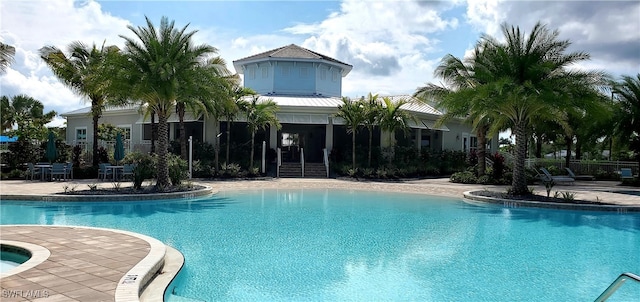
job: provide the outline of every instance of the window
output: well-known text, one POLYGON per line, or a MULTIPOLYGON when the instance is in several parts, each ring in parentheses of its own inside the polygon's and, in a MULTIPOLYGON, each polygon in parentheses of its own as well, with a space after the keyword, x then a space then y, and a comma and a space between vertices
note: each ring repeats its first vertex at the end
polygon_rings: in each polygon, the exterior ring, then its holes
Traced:
POLYGON ((281 70, 282 76, 288 76, 289 74, 289 66, 282 66, 281 70))
POLYGON ((267 78, 268 76, 268 69, 267 67, 263 67, 261 68, 262 72, 262 76, 263 78, 267 78))
POLYGON ((337 80, 338 82, 338 73, 337 71, 333 71, 332 76, 332 81, 336 82, 337 80))
POLYGON ((308 68, 300 68, 300 77, 302 78, 306 78, 308 75, 308 68))
POLYGON ((123 134, 123 137, 121 137, 125 140, 130 140, 131 138, 131 127, 127 125, 128 126, 118 126, 118 130, 123 134))
POLYGON ((75 136, 76 140, 86 140, 87 138, 87 129, 86 127, 82 127, 80 128, 76 128, 76 134, 75 136))
POLYGON ((320 71, 320 79, 322 80, 326 80, 326 74, 327 70, 323 68, 320 71))
POLYGON ((478 145, 477 137, 473 136, 471 136, 470 139, 470 151, 472 152, 476 152, 477 150, 477 143, 478 145))
POLYGON ((249 67, 248 70, 248 75, 249 79, 255 79, 256 75, 256 68, 254 67, 249 67))

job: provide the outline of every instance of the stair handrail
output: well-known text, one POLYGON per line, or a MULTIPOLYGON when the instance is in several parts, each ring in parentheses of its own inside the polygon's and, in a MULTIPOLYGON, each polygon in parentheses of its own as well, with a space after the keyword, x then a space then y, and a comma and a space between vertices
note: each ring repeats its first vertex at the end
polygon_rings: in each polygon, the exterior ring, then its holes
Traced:
POLYGON ((277 177, 279 177, 280 171, 280 167, 282 163, 281 147, 280 149, 278 146, 277 151, 277 177))
POLYGON ((328 156, 328 152, 326 148, 323 148, 323 162, 325 166, 326 172, 327 179, 329 176, 329 165, 328 156))
POLYGON ((305 167, 304 154, 304 148, 300 148, 300 158, 302 173, 302 178, 304 178, 305 167))
POLYGON ((628 272, 620 274, 594 302, 601 302, 605 301, 619 289, 623 285, 626 280, 632 280, 636 282, 640 283, 640 276, 628 272))

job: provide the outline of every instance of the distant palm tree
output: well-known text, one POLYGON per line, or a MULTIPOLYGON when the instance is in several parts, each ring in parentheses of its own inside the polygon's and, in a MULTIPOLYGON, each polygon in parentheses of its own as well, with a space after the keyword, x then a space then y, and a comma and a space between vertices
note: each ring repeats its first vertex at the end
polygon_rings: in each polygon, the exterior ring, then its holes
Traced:
POLYGON ((60 81, 79 95, 88 98, 91 103, 91 114, 93 121, 93 166, 97 166, 99 161, 98 152, 98 128, 99 120, 106 106, 124 104, 127 100, 114 96, 109 77, 115 72, 113 63, 118 59, 119 49, 115 46, 107 46, 103 45, 99 48, 94 44, 90 47, 77 40, 68 45, 68 56, 55 46, 46 46, 40 49, 40 56, 60 81))
POLYGON ((371 168, 372 151, 373 128, 377 125, 380 118, 381 112, 383 109, 376 93, 375 95, 369 93, 366 99, 363 98, 359 101, 363 103, 365 112, 365 118, 363 122, 368 131, 369 136, 368 143, 368 155, 367 166, 371 168))
POLYGON ((231 124, 235 119, 237 115, 240 111, 239 103, 241 103, 245 97, 257 95, 252 89, 247 87, 243 87, 236 83, 232 88, 229 97, 223 100, 220 109, 222 114, 226 119, 227 124, 226 143, 226 164, 230 164, 230 152, 231 124))
POLYGON ((277 119, 276 114, 278 106, 271 98, 263 101, 259 101, 259 96, 255 95, 249 100, 244 100, 239 104, 241 109, 246 115, 247 128, 251 135, 250 164, 248 169, 253 169, 254 155, 254 143, 257 130, 262 129, 266 129, 267 126, 280 128, 280 124, 277 119))
POLYGON ((232 75, 226 67, 226 62, 221 57, 213 57, 193 67, 191 74, 181 79, 184 82, 179 86, 180 90, 178 99, 176 101, 176 112, 178 116, 180 137, 181 155, 183 159, 187 160, 187 145, 186 132, 184 122, 184 117, 187 109, 195 115, 203 114, 208 115, 216 111, 215 102, 221 102, 224 96, 226 78, 232 75))
POLYGON ((15 54, 15 49, 13 46, 0 42, 0 74, 4 73, 10 64, 13 62, 15 54))
POLYGON ((550 30, 538 22, 527 37, 519 28, 503 24, 504 43, 490 36, 483 36, 481 40, 482 54, 474 59, 474 76, 482 85, 477 88, 483 98, 490 102, 485 108, 492 108, 490 114, 498 125, 507 125, 516 136, 515 147, 515 155, 511 193, 518 195, 529 194, 526 181, 525 164, 528 137, 527 132, 533 123, 545 121, 564 120, 564 109, 577 104, 582 100, 576 100, 571 97, 573 87, 578 83, 595 83, 604 76, 600 73, 568 70, 568 65, 589 59, 589 54, 582 52, 564 53, 571 43, 567 40, 558 40, 559 32, 550 30))
POLYGON ((127 27, 134 33, 135 38, 121 36, 125 41, 125 55, 127 59, 122 71, 120 79, 127 81, 131 86, 131 97, 142 102, 146 102, 149 107, 158 117, 157 180, 156 187, 163 190, 170 185, 167 157, 168 149, 168 119, 174 109, 177 99, 184 94, 184 84, 193 74, 194 68, 200 65, 207 57, 215 52, 215 48, 208 45, 193 46, 192 38, 196 31, 186 32, 188 25, 180 29, 175 28, 173 21, 169 21, 167 17, 162 17, 158 28, 146 17, 147 27, 127 27))
POLYGON ((7 130, 6 134, 15 135, 21 140, 25 140, 32 139, 41 140, 45 139, 48 131, 44 125, 50 122, 57 114, 54 110, 44 113, 44 105, 39 101, 29 96, 21 94, 17 95, 10 99, 4 95, 0 99, 1 106, 0 108, 2 119, 2 127, 3 133, 7 130), (12 130, 15 125, 16 130, 12 130))
POLYGON ((631 149, 635 151, 637 158, 640 164, 640 73, 634 77, 626 75, 622 76, 621 80, 613 85, 613 94, 619 109, 616 114, 616 128, 618 133, 623 137, 631 138, 632 144, 631 149))
POLYGON ((360 128, 363 124, 366 117, 365 114, 365 108, 362 102, 358 101, 353 101, 347 97, 342 97, 342 104, 338 106, 338 111, 334 116, 341 118, 345 121, 347 132, 352 134, 352 169, 356 170, 356 135, 360 128))
MULTIPOLYGON (((394 102, 391 98, 385 96, 382 100, 383 105, 381 111, 379 118, 380 128, 389 133, 389 142, 392 148, 395 143, 395 133, 398 131, 403 131, 405 135, 410 130, 409 121, 415 120, 414 116, 406 110, 402 110, 401 106, 410 103, 405 99, 400 99, 394 102)), ((390 160, 394 158, 393 147, 392 150, 392 156, 390 160)))

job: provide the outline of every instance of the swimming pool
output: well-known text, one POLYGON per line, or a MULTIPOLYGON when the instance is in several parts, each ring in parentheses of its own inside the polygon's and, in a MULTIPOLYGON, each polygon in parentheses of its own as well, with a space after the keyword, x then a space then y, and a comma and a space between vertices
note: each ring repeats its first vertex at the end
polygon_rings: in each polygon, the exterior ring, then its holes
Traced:
MULTIPOLYGON (((622 272, 640 272, 640 215, 523 208, 513 209, 494 206, 469 205, 462 201, 421 195, 356 191, 303 189, 297 190, 225 191, 209 199, 189 201, 83 203, 46 203, 2 202, 1 221, 5 224, 35 224, 80 225, 125 229, 154 237, 180 250, 186 257, 185 267, 179 277, 175 291, 178 296, 208 300, 321 300, 528 301, 576 301, 593 300, 622 272)), ((640 286, 627 282, 610 301, 632 300, 640 296, 640 286)))

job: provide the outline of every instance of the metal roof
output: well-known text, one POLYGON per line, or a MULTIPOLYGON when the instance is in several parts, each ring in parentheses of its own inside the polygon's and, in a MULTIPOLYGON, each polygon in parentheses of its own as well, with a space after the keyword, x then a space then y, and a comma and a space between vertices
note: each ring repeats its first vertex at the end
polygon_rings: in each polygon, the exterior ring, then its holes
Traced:
POLYGON ((281 58, 304 59, 320 59, 347 66, 352 67, 352 65, 348 64, 327 56, 305 48, 299 46, 294 44, 289 45, 285 46, 260 53, 233 61, 234 63, 244 61, 252 61, 269 58, 281 58))

